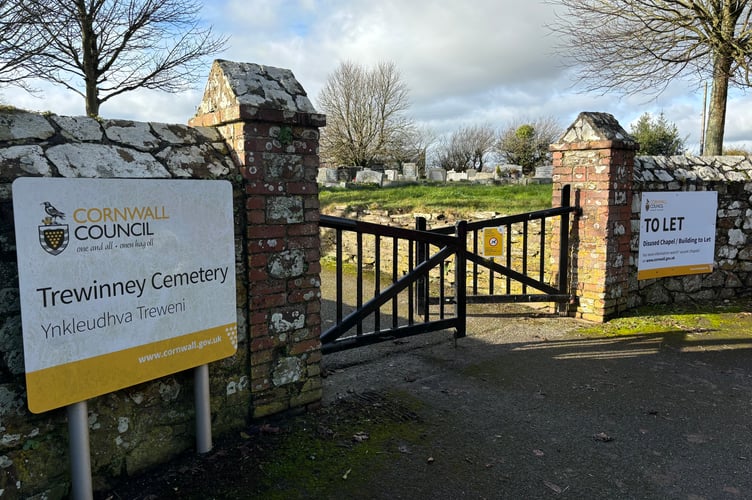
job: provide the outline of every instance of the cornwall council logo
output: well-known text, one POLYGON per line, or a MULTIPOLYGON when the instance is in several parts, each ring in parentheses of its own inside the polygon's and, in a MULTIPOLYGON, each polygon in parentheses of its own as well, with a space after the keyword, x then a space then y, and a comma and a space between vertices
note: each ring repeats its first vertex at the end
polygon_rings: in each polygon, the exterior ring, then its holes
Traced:
POLYGON ((667 202, 661 199, 656 200, 656 199, 650 200, 652 199, 646 199, 645 207, 645 211, 656 210, 662 211, 667 202))
POLYGON ((57 255, 63 252, 67 247, 69 240, 69 233, 68 224, 59 224, 58 219, 65 219, 65 214, 57 209, 49 202, 46 201, 41 204, 44 205, 44 210, 47 215, 42 221, 44 223, 38 227, 39 242, 43 249, 52 255, 57 255))

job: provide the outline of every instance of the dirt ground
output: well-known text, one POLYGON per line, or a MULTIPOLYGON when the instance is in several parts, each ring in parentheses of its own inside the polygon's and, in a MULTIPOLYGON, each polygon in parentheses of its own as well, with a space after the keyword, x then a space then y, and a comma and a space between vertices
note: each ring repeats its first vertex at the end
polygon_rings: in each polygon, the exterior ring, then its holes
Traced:
POLYGON ((114 499, 208 498, 225 499, 255 498, 472 499, 752 499, 752 333, 733 336, 714 336, 712 328, 623 336, 582 335, 583 322, 539 312, 502 309, 497 306, 471 306, 468 311, 468 336, 454 343, 450 332, 439 332, 325 356, 324 402, 318 411, 257 422, 241 433, 218 441, 212 453, 200 458, 190 455, 96 497, 114 499))

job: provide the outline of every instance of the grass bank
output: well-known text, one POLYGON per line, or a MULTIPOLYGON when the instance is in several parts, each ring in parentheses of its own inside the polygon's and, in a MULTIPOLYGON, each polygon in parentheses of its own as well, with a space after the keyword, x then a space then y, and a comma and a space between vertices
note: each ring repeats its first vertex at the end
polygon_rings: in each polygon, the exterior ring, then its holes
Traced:
POLYGON ((319 194, 322 212, 335 207, 351 209, 387 210, 391 212, 446 212, 464 214, 480 211, 492 211, 504 214, 513 214, 551 208, 552 185, 486 185, 463 183, 448 183, 446 184, 421 184, 383 187, 369 186, 359 186, 344 188, 322 188, 319 194))

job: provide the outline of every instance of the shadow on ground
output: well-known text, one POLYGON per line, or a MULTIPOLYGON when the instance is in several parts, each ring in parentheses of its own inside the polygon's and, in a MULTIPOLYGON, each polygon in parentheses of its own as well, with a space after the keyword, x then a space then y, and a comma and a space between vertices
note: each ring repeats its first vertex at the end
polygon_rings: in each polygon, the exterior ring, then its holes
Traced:
POLYGON ((514 315, 480 306, 469 309, 468 336, 454 344, 451 332, 439 332, 325 356, 324 402, 319 411, 257 423, 238 436, 222 441, 209 457, 187 459, 122 490, 109 492, 109 498, 298 498, 451 499, 463 498, 690 499, 752 498, 752 335, 718 339, 711 331, 604 337, 583 336, 577 332, 584 323, 533 311, 514 315))
POLYGON ((571 498, 752 498, 752 477, 748 474, 752 452, 752 337, 715 339, 710 332, 694 334, 670 332, 606 338, 578 337, 575 320, 549 317, 496 318, 482 313, 469 317, 469 337, 460 340, 456 349, 446 336, 434 335, 435 342, 413 339, 398 351, 386 348, 328 356, 325 366, 334 373, 327 382, 328 402, 367 390, 387 394, 412 403, 426 425, 425 439, 414 444, 412 455, 395 454, 394 461, 380 471, 369 471, 370 485, 392 485, 391 491, 367 490, 363 498, 545 498, 564 494, 571 498))

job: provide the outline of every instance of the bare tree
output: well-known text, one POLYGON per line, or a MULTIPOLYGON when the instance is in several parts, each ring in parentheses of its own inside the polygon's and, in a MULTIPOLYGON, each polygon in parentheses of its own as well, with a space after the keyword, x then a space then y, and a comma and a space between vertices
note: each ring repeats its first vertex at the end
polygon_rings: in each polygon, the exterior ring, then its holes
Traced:
POLYGON ((482 172, 487 155, 492 152, 495 141, 496 131, 488 124, 483 124, 461 129, 461 137, 467 145, 472 154, 471 157, 470 167, 482 172))
POLYGON ((435 131, 424 127, 410 126, 399 132, 395 135, 389 148, 389 156, 392 162, 401 165, 405 163, 415 163, 417 168, 418 175, 421 176, 425 174, 426 161, 427 151, 437 139, 435 131))
POLYGON ((549 146, 557 140, 564 130, 553 117, 543 117, 530 121, 516 121, 509 124, 502 129, 494 148, 507 163, 521 166, 524 175, 528 175, 534 172, 535 167, 544 164, 549 161, 549 146))
POLYGON ((728 91, 729 85, 750 86, 750 57, 752 53, 752 27, 750 23, 752 3, 747 0, 551 0, 551 4, 558 4, 564 7, 551 27, 554 32, 564 35, 569 44, 562 48, 580 70, 580 80, 587 82, 589 90, 618 91, 628 94, 651 92, 658 96, 675 78, 694 76, 699 82, 709 78, 712 82, 705 145, 705 154, 718 155, 722 152, 728 91))
POLYGON ((34 26, 27 17, 25 11, 17 1, 9 0, 0 0, 0 85, 15 85, 28 88, 27 80, 30 76, 28 66, 29 60, 32 55, 40 50, 42 45, 34 35, 34 26))
POLYGON ((466 171, 469 161, 469 155, 465 154, 468 153, 460 147, 454 133, 450 135, 442 137, 434 151, 434 163, 441 168, 447 170, 462 171, 466 171))
POLYGON ((493 151, 496 133, 489 124, 460 127, 442 141, 438 147, 436 160, 439 166, 448 170, 463 172, 469 169, 482 170, 489 154, 493 151))
POLYGON ((325 162, 335 165, 352 165, 369 166, 387 161, 395 156, 395 146, 405 143, 407 137, 412 133, 413 123, 405 114, 409 106, 409 91, 393 62, 382 62, 372 69, 368 69, 352 62, 342 62, 330 76, 318 97, 318 107, 327 117, 327 125, 323 131, 321 139, 321 154, 325 162))
MULTIPOLYGON (((34 76, 66 87, 85 98, 86 114, 96 116, 102 103, 122 93, 142 88, 176 92, 186 89, 195 81, 204 66, 204 57, 217 52, 225 47, 227 39, 213 36, 211 29, 200 26, 198 17, 202 4, 196 0, 14 0, 31 27, 34 37, 42 44, 31 53, 25 65, 34 76)), ((3 40, 0 45, 3 50, 8 42, 3 40)))

